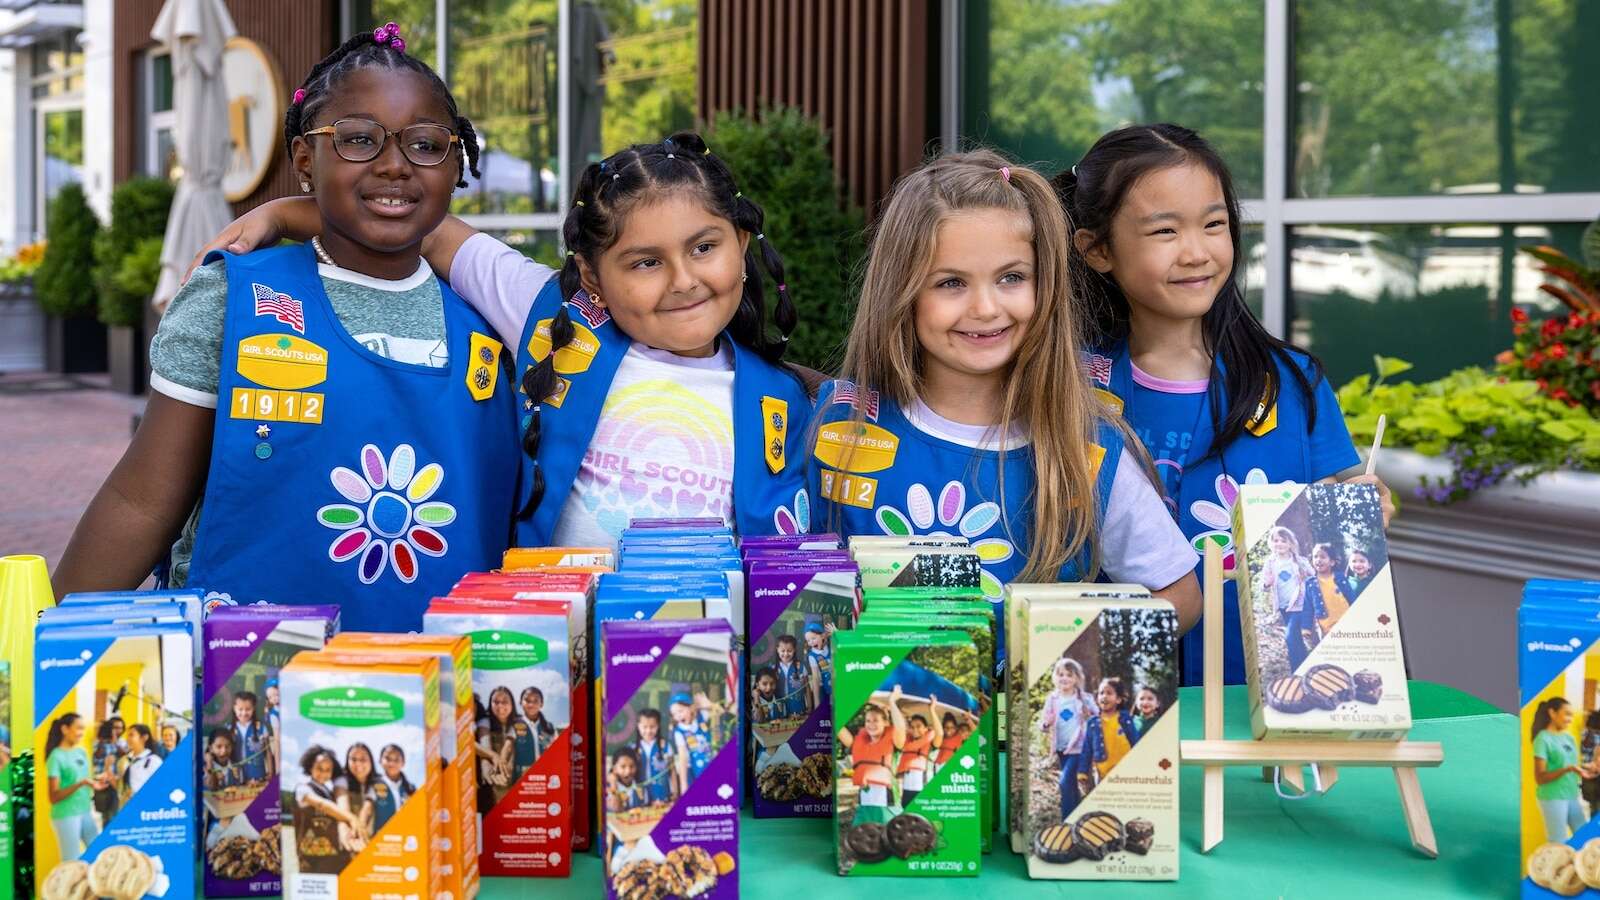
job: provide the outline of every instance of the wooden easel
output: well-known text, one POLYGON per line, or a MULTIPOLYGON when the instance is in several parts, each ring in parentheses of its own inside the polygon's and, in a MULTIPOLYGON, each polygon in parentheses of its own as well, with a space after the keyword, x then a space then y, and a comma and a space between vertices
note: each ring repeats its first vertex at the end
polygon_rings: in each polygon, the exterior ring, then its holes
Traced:
POLYGON ((1283 741, 1223 740, 1223 572, 1221 547, 1213 543, 1206 547, 1204 563, 1204 739, 1181 741, 1181 763, 1204 768, 1204 827, 1202 852, 1209 852, 1222 841, 1224 828, 1223 771, 1228 766, 1261 766, 1266 780, 1272 780, 1272 767, 1282 767, 1282 780, 1305 792, 1302 766, 1310 763, 1319 767, 1324 791, 1337 781, 1339 766, 1392 767, 1412 845, 1429 859, 1438 857, 1436 840, 1415 768, 1439 766, 1443 761, 1442 746, 1436 742, 1283 741))

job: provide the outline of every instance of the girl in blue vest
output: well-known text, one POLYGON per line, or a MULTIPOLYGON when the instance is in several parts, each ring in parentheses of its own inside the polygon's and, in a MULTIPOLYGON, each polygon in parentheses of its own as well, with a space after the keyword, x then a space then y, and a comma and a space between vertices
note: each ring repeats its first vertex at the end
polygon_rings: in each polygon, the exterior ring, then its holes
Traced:
MULTIPOLYGON (((1066 223, 1048 183, 1038 174, 986 151, 938 158, 898 182, 878 220, 854 326, 848 339, 843 376, 819 397, 811 462, 812 485, 830 528, 848 534, 959 534, 969 539, 983 561, 982 587, 996 605, 1007 581, 1091 580, 1102 573, 1117 581, 1141 584, 1174 603, 1185 629, 1198 618, 1200 604, 1192 551, 1164 511, 1155 487, 1128 453, 1112 420, 1094 402, 1078 366, 1079 340, 1066 257, 1066 223)), ((997 633, 997 678, 1003 673, 1004 647, 997 633)))
MULTIPOLYGON (((658 143, 632 146, 582 170, 563 224, 564 264, 558 273, 450 217, 422 248, 431 265, 516 345, 523 463, 515 541, 517 545, 613 546, 632 517, 720 516, 742 534, 808 532, 812 514, 801 455, 795 451, 812 408, 798 371, 781 362, 786 338, 798 321, 781 258, 766 238, 762 209, 738 189, 733 174, 696 133, 680 133, 658 143), (775 310, 769 326, 764 275, 777 285, 775 310)), ((226 230, 211 246, 246 247, 308 231, 310 212, 302 199, 259 207, 226 230)))
POLYGON ((381 749, 381 772, 374 786, 374 811, 373 834, 380 832, 386 824, 405 804, 417 790, 404 773, 405 751, 397 744, 390 744, 381 749))
MULTIPOLYGON (((1075 228, 1070 246, 1096 330, 1097 351, 1089 356, 1089 374, 1100 395, 1121 413, 1149 450, 1162 477, 1169 511, 1198 552, 1212 542, 1223 548, 1226 566, 1232 566, 1231 515, 1240 484, 1326 481, 1359 461, 1333 393, 1316 359, 1268 333, 1246 306, 1242 285, 1241 215, 1231 176, 1217 152, 1194 132, 1178 125, 1134 125, 1103 135, 1077 165, 1057 176, 1053 184, 1075 228)), ((1229 580, 1225 589, 1225 680, 1231 684, 1245 680, 1235 583, 1229 580)), ((1203 675, 1202 639, 1197 630, 1182 642, 1182 675, 1185 684, 1197 684, 1203 675)), ((1392 512, 1386 488, 1375 478, 1355 478, 1379 485, 1386 517, 1392 512)))
POLYGON ((806 625, 804 633, 807 648, 806 653, 807 666, 809 674, 807 678, 810 691, 810 708, 817 708, 824 697, 831 698, 831 683, 832 661, 831 638, 833 627, 831 623, 811 622, 806 625))
POLYGON ((306 243, 233 256, 215 253, 175 298, 152 344, 153 396, 133 445, 84 515, 54 581, 63 592, 135 587, 163 557, 171 585, 192 584, 229 594, 234 601, 338 602, 349 630, 418 630, 427 598, 447 592, 462 572, 495 566, 508 544, 516 470, 514 386, 502 373, 501 347, 485 321, 431 274, 421 256, 421 241, 441 222, 466 170, 475 168, 479 148, 472 128, 432 69, 406 53, 396 28, 351 38, 318 64, 294 94, 284 122, 293 170, 317 213, 306 243))
POLYGON ((680 793, 674 780, 676 773, 673 754, 673 745, 661 733, 661 713, 654 709, 647 709, 640 712, 636 727, 636 736, 632 746, 639 764, 639 778, 649 795, 650 802, 670 801, 680 793))
POLYGON ((776 639, 776 662, 772 665, 778 680, 778 696, 784 700, 783 715, 788 716, 805 714, 813 708, 809 686, 808 668, 798 660, 798 643, 793 635, 783 634, 776 639))
POLYGON ((685 693, 674 694, 669 703, 669 711, 673 721, 672 732, 680 786, 683 791, 700 775, 709 764, 717 747, 721 745, 720 723, 724 711, 701 692, 692 699, 685 693))

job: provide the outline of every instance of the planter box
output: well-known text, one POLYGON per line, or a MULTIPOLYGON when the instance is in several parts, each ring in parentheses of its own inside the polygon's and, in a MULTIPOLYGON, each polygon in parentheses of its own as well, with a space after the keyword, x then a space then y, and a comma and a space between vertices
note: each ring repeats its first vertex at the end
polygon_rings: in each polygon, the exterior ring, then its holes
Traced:
POLYGON ((31 280, 20 283, 0 284, 0 373, 42 371, 45 363, 45 317, 33 296, 31 280))
POLYGON ((1407 658, 1412 677, 1445 683, 1471 693, 1511 712, 1517 708, 1516 612, 1525 580, 1538 577, 1600 580, 1600 474, 1561 471, 1543 475, 1525 486, 1509 483, 1474 492, 1468 499, 1439 508, 1413 496, 1422 476, 1449 477, 1449 462, 1403 450, 1385 449, 1379 458, 1379 473, 1400 500, 1400 511, 1391 524, 1388 537, 1407 658))
POLYGON ((136 396, 143 393, 147 385, 147 360, 149 344, 142 326, 131 327, 114 326, 107 328, 107 347, 108 365, 112 391, 136 396))
POLYGON ((100 373, 107 371, 107 343, 105 326, 93 318, 63 318, 46 316, 46 369, 57 374, 100 373))

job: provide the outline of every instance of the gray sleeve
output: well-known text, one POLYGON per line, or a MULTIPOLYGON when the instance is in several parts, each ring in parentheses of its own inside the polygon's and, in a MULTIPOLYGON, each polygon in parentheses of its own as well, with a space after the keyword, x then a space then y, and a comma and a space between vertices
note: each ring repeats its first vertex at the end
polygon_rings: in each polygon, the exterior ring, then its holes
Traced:
POLYGON ((152 388, 179 401, 207 408, 216 409, 223 332, 227 303, 227 281, 223 261, 219 260, 196 269, 171 302, 151 343, 152 388))
POLYGON ((1113 580, 1124 583, 1140 584, 1153 591, 1168 587, 1196 567, 1197 555, 1136 460, 1124 448, 1119 459, 1104 520, 1100 525, 1100 543, 1102 567, 1113 580))

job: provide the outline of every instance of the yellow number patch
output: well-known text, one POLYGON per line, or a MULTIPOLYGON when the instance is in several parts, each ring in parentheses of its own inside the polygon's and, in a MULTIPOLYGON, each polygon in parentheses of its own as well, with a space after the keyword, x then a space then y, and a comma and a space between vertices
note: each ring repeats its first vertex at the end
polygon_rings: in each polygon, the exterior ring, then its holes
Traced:
POLYGON ((320 425, 323 421, 325 394, 313 392, 281 391, 235 387, 232 392, 229 414, 230 418, 320 425))
POLYGON ((830 501, 869 510, 874 508, 877 485, 877 481, 872 478, 839 472, 829 469, 822 469, 820 473, 820 484, 822 496, 830 501))

